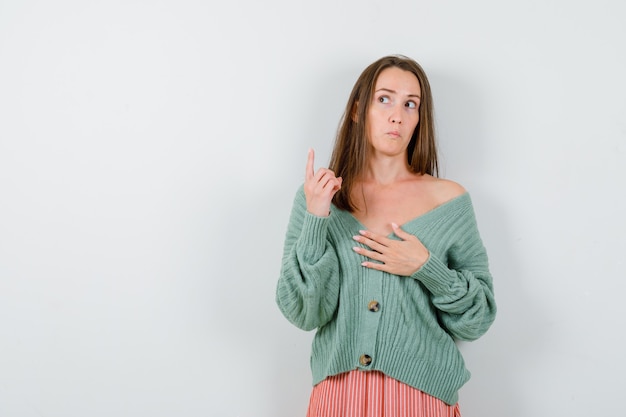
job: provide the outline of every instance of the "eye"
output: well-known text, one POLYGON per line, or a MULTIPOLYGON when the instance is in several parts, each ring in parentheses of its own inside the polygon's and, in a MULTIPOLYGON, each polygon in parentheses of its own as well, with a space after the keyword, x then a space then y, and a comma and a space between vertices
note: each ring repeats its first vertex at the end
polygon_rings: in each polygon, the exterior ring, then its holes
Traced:
POLYGON ((417 108, 417 106, 416 102, 412 101, 408 101, 405 105, 407 107, 413 109, 417 108))
POLYGON ((379 102, 383 104, 388 104, 390 101, 389 97, 385 96, 380 96, 378 99, 379 102))

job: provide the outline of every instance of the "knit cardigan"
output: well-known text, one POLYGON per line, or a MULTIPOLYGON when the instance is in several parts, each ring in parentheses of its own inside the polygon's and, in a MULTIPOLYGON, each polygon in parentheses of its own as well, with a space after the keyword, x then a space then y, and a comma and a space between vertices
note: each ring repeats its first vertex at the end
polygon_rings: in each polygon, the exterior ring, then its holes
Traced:
POLYGON ((356 369, 381 371, 391 377, 438 398, 451 405, 458 401, 458 391, 471 377, 454 340, 474 340, 484 334, 495 319, 496 307, 487 255, 478 231, 470 196, 465 193, 400 226, 403 230, 418 237, 430 252, 429 258, 417 272, 410 276, 399 276, 361 266, 365 258, 351 249, 358 244, 352 237, 365 228, 350 212, 332 206, 329 217, 319 217, 307 212, 304 191, 301 185, 296 194, 286 233, 281 271, 276 290, 276 302, 283 315, 296 326, 304 330, 317 330, 312 343, 311 367, 314 386, 329 376, 356 369))

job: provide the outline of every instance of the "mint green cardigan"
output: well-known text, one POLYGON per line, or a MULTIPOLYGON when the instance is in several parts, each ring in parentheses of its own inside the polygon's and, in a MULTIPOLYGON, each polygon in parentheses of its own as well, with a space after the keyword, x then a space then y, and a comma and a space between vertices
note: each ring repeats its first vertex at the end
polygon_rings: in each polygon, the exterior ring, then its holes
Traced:
POLYGON ((365 227, 350 213, 332 206, 329 217, 317 217, 307 212, 302 185, 296 194, 286 233, 280 276, 277 284, 276 301, 280 310, 291 323, 304 330, 318 329, 312 342, 311 365, 314 386, 329 376, 353 370, 376 370, 436 397, 451 405, 458 401, 458 390, 471 376, 454 340, 474 340, 484 334, 495 319, 496 307, 486 251, 479 235, 470 196, 465 193, 402 225, 403 230, 417 236, 429 250, 430 256, 424 265, 410 277, 394 275, 360 266, 365 258, 351 249, 357 244, 352 237, 365 227))

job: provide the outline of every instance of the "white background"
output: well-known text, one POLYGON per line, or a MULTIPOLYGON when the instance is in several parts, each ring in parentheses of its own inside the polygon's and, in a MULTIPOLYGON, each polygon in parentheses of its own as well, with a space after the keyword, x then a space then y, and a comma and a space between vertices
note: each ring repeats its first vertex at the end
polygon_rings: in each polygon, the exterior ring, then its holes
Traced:
POLYGON ((0 417, 170 416, 303 417, 310 392, 309 345, 312 335, 294 328, 280 314, 273 299, 292 196, 302 180, 308 147, 317 149, 317 166, 327 163, 337 125, 353 82, 364 67, 384 54, 401 53, 417 59, 429 74, 433 88, 443 174, 470 190, 494 276, 499 315, 491 330, 480 340, 460 345, 473 376, 459 394, 464 417, 614 416, 623 413, 624 377, 625 251, 626 30, 625 4, 618 0, 440 1, 191 1, 4 1, 0 1, 0 417))

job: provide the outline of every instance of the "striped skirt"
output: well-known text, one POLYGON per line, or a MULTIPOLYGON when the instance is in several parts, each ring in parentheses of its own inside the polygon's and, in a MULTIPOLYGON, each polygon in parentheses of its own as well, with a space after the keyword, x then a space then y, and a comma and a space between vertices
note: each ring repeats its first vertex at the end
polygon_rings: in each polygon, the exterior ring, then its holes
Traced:
POLYGON ((308 409, 307 417, 461 417, 458 404, 451 406, 436 398, 376 371, 354 371, 349 372, 329 377, 314 387, 312 392, 308 409))

